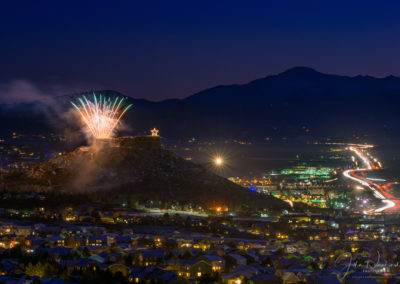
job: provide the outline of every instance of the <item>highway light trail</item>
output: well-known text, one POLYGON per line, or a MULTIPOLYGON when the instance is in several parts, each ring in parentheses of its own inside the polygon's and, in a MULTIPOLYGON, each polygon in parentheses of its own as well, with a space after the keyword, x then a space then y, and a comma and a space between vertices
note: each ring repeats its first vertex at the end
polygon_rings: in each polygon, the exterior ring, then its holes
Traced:
POLYGON ((366 171, 370 171, 382 168, 380 163, 375 157, 374 162, 369 158, 370 154, 365 155, 359 148, 358 146, 350 146, 349 150, 355 153, 358 158, 362 161, 365 166, 364 168, 353 169, 344 171, 343 174, 345 177, 357 182, 371 189, 375 197, 381 200, 385 205, 372 211, 376 213, 385 212, 389 212, 395 209, 400 209, 400 200, 397 200, 393 195, 389 193, 387 186, 378 184, 372 181, 375 179, 368 179, 361 176, 366 171), (379 166, 373 163, 376 162, 379 166))
POLYGON ((376 209, 375 208, 375 212, 384 212, 385 210, 389 210, 396 206, 396 203, 391 200, 384 200, 382 201, 388 205, 386 205, 380 208, 376 209))

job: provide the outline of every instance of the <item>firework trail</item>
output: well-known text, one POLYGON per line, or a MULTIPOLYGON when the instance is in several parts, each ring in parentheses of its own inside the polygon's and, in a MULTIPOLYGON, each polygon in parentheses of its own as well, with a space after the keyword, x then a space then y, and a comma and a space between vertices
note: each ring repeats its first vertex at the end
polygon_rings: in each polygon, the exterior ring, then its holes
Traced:
POLYGON ((99 94, 98 98, 94 92, 92 100, 88 99, 85 95, 79 98, 77 103, 71 102, 71 103, 80 115, 82 121, 87 127, 90 134, 97 139, 106 139, 112 137, 115 129, 123 116, 131 107, 131 104, 127 105, 124 104, 126 98, 115 97, 113 100, 109 97, 103 96, 99 94))

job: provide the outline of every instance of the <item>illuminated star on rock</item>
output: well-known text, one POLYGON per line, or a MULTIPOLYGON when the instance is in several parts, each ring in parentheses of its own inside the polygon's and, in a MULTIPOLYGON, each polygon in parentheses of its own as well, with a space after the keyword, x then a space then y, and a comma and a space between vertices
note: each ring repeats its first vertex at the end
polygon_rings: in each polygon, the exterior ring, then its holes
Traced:
POLYGON ((159 136, 159 133, 158 135, 159 131, 159 130, 155 128, 154 127, 151 131, 151 136, 159 136))

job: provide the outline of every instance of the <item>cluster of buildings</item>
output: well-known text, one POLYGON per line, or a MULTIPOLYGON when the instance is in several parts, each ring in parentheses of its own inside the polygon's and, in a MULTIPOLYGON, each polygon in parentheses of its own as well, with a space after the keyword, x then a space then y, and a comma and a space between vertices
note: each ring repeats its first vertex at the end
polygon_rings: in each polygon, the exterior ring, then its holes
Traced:
POLYGON ((35 280, 45 283, 102 283, 105 278, 110 283, 298 283, 338 283, 342 281, 349 283, 367 278, 369 283, 381 279, 400 279, 400 269, 397 264, 400 259, 400 228, 394 216, 363 216, 359 215, 331 216, 316 213, 300 214, 288 213, 263 218, 241 217, 207 217, 172 215, 145 215, 138 217, 135 226, 112 223, 102 219, 90 222, 35 220, 28 218, 0 219, 0 282, 13 283, 31 283, 35 280))
POLYGON ((9 170, 12 169, 16 169, 27 168, 51 158, 63 155, 66 153, 62 145, 67 141, 66 137, 58 134, 38 135, 29 135, 13 132, 6 138, 0 138, 0 168, 9 170))
POLYGON ((261 177, 253 177, 249 178, 243 177, 232 177, 228 179, 250 190, 269 195, 288 201, 295 202, 301 202, 311 206, 322 208, 345 209, 348 207, 348 196, 349 188, 347 188, 345 183, 338 182, 341 170, 333 168, 308 166, 297 166, 292 168, 284 169, 280 171, 273 171, 261 177))
MULTIPOLYGON (((332 148, 309 161, 327 160, 331 166, 313 166, 302 164, 278 171, 273 171, 261 177, 242 178, 229 178, 234 182, 252 191, 275 196, 290 203, 297 202, 320 208, 312 213, 306 209, 301 213, 287 212, 257 212, 243 216, 227 207, 203 208, 173 203, 162 204, 152 200, 133 204, 123 201, 118 208, 75 202, 76 206, 63 207, 56 204, 60 197, 52 196, 52 200, 48 200, 44 193, 2 193, 4 208, 0 208, 0 283, 221 283, 235 284, 252 283, 351 283, 400 281, 400 227, 397 216, 354 214, 347 184, 340 182, 340 171, 351 161, 337 149, 332 148)), ((44 159, 64 154, 61 152, 32 152, 28 146, 16 143, 21 137, 16 134, 11 138, 15 140, 11 148, 4 141, 0 141, 0 151, 5 151, 3 162, 9 168, 25 167, 44 159)), ((114 139, 115 147, 132 147, 161 148, 160 138, 156 132, 153 136, 114 139)), ((205 146, 193 139, 186 143, 196 145, 200 153, 205 146)), ((248 146, 252 143, 233 140, 233 144, 248 146)), ((44 141, 58 138, 38 137, 44 141)), ((362 203, 364 197, 360 195, 356 201, 362 203)))

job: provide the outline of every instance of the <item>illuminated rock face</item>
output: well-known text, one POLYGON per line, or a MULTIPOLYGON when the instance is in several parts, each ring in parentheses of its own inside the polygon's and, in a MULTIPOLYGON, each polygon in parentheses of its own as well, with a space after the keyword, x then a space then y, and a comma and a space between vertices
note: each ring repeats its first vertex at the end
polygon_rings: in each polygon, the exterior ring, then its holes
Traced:
MULTIPOLYGON (((98 139, 94 140, 93 145, 95 148, 98 147, 100 148, 105 147, 128 148, 133 149, 147 149, 149 150, 154 149, 154 150, 162 148, 161 144, 161 140, 160 136, 124 136, 126 137, 121 137, 105 139, 98 139)), ((82 150, 88 150, 84 146, 82 150)))
POLYGON ((227 208, 234 210, 254 210, 269 208, 273 210, 281 210, 285 208, 289 208, 289 204, 273 197, 254 192, 233 183, 202 166, 188 161, 161 147, 160 137, 144 136, 146 137, 124 137, 112 139, 100 139, 94 143, 102 143, 79 148, 73 151, 30 168, 8 173, 2 178, 6 189, 19 191, 26 190, 48 191, 52 190, 62 193, 79 193, 86 194, 89 200, 105 202, 115 205, 121 197, 131 200, 158 200, 162 202, 176 201, 180 204, 192 204, 207 208, 216 208, 221 212, 227 208))
POLYGON ((131 136, 129 137, 121 137, 113 139, 114 142, 116 147, 126 148, 130 148, 151 149, 161 149, 161 140, 160 136, 131 136))

